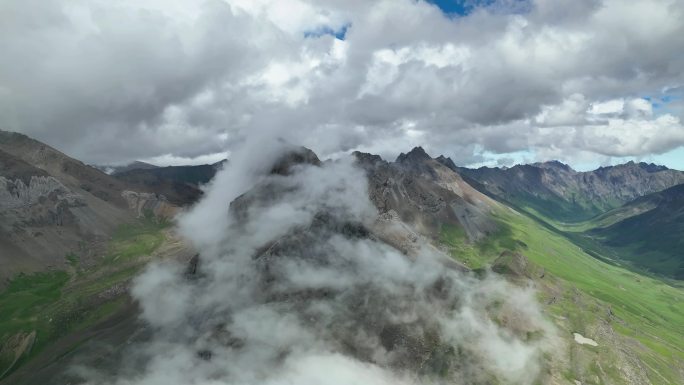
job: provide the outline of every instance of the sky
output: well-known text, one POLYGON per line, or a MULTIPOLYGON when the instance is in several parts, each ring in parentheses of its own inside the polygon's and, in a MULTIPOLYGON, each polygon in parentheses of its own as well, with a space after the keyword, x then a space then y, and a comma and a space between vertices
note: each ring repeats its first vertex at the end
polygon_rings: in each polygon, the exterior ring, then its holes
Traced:
POLYGON ((0 129, 25 133, 90 164, 124 164, 137 159, 161 165, 210 163, 230 156, 251 132, 266 128, 287 140, 312 148, 322 157, 335 157, 354 150, 376 153, 389 160, 419 144, 434 156, 444 154, 462 166, 498 165, 559 159, 580 170, 632 160, 660 163, 684 170, 684 2, 676 0, 377 0, 182 0, 54 0, 7 0, 0 3, 0 129))

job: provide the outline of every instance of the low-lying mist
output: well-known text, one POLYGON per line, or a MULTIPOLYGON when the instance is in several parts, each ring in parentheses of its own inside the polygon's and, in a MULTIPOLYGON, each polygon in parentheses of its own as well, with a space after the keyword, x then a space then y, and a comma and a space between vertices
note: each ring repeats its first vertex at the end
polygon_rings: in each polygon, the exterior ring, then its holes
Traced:
POLYGON ((414 256, 407 256, 378 238, 371 229, 379 227, 378 213, 368 197, 366 175, 350 159, 322 162, 289 162, 272 171, 291 147, 279 142, 260 152, 269 154, 253 160, 247 149, 236 155, 206 191, 205 197, 194 209, 179 218, 179 228, 201 253, 196 272, 189 274, 187 267, 169 262, 152 265, 137 279, 131 292, 142 308, 142 317, 151 327, 152 339, 128 348, 128 358, 114 376, 81 369, 90 384, 202 385, 245 384, 347 385, 352 384, 487 384, 496 383, 529 384, 543 377, 544 356, 552 346, 554 331, 541 314, 532 289, 515 286, 492 273, 480 278, 456 268, 449 258, 425 241, 414 256))

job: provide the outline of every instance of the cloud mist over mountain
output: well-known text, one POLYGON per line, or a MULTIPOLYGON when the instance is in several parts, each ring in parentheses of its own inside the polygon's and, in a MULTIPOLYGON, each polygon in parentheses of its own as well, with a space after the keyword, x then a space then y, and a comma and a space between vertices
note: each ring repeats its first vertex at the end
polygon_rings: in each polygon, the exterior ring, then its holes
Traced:
POLYGON ((185 266, 167 263, 151 265, 135 282, 131 293, 141 303, 142 317, 152 328, 151 340, 126 347, 130 355, 113 378, 84 367, 72 369, 95 384, 338 384, 361 383, 384 384, 490 383, 495 380, 513 384, 531 384, 546 375, 542 371, 557 344, 554 327, 543 318, 532 288, 514 286, 493 273, 482 280, 456 267, 449 257, 423 240, 416 256, 406 255, 375 237, 371 229, 383 225, 369 197, 365 174, 348 158, 317 165, 313 162, 287 164, 274 174, 273 165, 294 148, 276 139, 266 157, 257 157, 248 145, 218 176, 208 189, 204 200, 179 220, 182 231, 197 246, 200 256, 196 272, 188 274, 185 266))
POLYGON ((58 0, 9 0, 0 2, 0 270, 0 385, 67 384, 110 385, 475 385, 592 384, 621 385, 684 383, 684 318, 684 260, 680 252, 684 235, 684 91, 684 2, 680 0, 58 0))
MULTIPOLYGON (((4 59, 0 65, 0 125, 5 129, 27 133, 92 164, 126 163, 137 158, 163 164, 219 161, 251 131, 279 125, 293 140, 325 156, 356 149, 393 157, 401 150, 420 144, 434 153, 445 153, 459 165, 557 158, 572 163, 605 163, 612 157, 647 158, 681 148, 684 138, 682 99, 684 32, 684 4, 674 0, 492 1, 472 3, 467 14, 451 14, 427 1, 268 1, 126 1, 7 1, 0 5, 0 46, 4 59)), ((669 157, 671 167, 683 167, 678 151, 669 157)))

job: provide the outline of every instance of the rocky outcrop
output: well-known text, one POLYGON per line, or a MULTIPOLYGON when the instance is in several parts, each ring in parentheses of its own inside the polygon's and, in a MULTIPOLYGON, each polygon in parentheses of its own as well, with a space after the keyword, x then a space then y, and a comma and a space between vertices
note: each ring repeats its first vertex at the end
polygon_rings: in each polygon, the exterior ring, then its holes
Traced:
POLYGON ((506 250, 492 263, 491 269, 495 272, 509 277, 513 279, 533 279, 542 278, 545 273, 543 269, 538 267, 530 262, 527 257, 519 253, 506 250))
POLYGON ((54 177, 48 176, 32 176, 27 186, 21 178, 13 180, 0 176, 0 214, 2 214, 3 222, 0 226, 8 231, 15 231, 25 226, 37 227, 56 226, 65 226, 77 222, 76 218, 70 208, 86 206, 82 197, 72 192, 54 177))
POLYGON ((150 193, 143 193, 127 190, 122 192, 122 195, 128 204, 129 208, 134 212, 137 217, 153 216, 153 217, 157 218, 172 219, 177 212, 177 207, 169 203, 163 195, 161 195, 150 193))
POLYGON ((73 193, 54 177, 48 176, 32 176, 27 186, 22 179, 8 179, 0 175, 0 210, 24 207, 39 203, 49 197, 61 201, 65 201, 68 206, 74 206, 83 205, 83 201, 79 195, 73 193))

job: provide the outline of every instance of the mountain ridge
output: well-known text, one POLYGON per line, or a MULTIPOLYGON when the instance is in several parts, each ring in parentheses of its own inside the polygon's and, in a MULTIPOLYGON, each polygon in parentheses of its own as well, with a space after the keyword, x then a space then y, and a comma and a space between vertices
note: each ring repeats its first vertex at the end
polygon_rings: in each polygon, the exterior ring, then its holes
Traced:
POLYGON ((662 190, 684 182, 684 172, 652 164, 628 162, 624 164, 599 168, 595 170, 579 172, 567 165, 557 161, 512 166, 508 168, 497 168, 483 167, 475 169, 455 166, 444 158, 440 159, 452 169, 476 181, 489 193, 522 208, 526 208, 534 214, 550 219, 565 222, 575 222, 586 220, 620 206, 638 197, 662 190))

